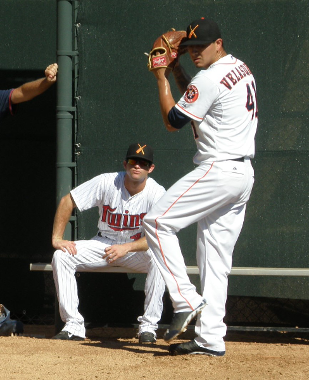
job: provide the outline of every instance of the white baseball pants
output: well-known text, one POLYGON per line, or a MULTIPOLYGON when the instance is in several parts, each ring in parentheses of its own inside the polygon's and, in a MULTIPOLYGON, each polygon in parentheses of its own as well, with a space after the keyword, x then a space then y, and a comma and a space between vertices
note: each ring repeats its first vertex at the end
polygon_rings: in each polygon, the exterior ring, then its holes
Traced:
POLYGON ((226 326, 223 320, 225 313, 225 306, 227 295, 228 278, 232 265, 232 254, 243 224, 245 214, 246 204, 250 196, 254 181, 254 173, 249 158, 242 162, 231 160, 201 165, 175 183, 146 215, 143 222, 145 228, 147 241, 155 257, 170 294, 175 312, 182 312, 194 310, 205 297, 207 305, 198 317, 195 329, 197 334, 196 343, 212 350, 225 351, 225 344, 223 338, 226 334, 226 326), (195 287, 190 281, 186 271, 186 267, 176 234, 179 230, 197 222, 197 245, 196 258, 200 273, 201 289, 202 295, 198 294, 195 287))
POLYGON ((66 323, 63 330, 80 337, 85 337, 84 317, 79 313, 78 308, 79 302, 75 272, 81 270, 90 269, 94 271, 106 266, 121 266, 134 269, 138 272, 147 272, 147 276, 145 284, 145 292, 144 315, 137 318, 140 324, 139 326, 139 334, 145 331, 153 332, 156 336, 157 324, 161 317, 163 306, 163 302, 162 298, 165 290, 165 284, 158 268, 149 252, 134 252, 130 253, 110 264, 103 257, 105 248, 116 243, 108 238, 96 236, 93 239, 87 240, 76 241, 77 254, 73 256, 68 253, 61 250, 56 250, 53 256, 52 264, 54 280, 56 288, 59 304, 59 310, 62 321, 66 323))

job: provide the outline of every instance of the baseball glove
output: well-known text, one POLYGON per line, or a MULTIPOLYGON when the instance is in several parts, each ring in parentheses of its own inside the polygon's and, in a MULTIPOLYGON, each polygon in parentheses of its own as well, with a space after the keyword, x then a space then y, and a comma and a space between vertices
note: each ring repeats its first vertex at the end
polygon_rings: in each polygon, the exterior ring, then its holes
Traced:
POLYGON ((152 49, 148 55, 148 69, 151 71, 160 68, 168 68, 173 70, 174 67, 180 54, 184 54, 185 49, 178 48, 183 38, 187 36, 185 31, 177 31, 173 29, 157 38, 153 45, 152 49))

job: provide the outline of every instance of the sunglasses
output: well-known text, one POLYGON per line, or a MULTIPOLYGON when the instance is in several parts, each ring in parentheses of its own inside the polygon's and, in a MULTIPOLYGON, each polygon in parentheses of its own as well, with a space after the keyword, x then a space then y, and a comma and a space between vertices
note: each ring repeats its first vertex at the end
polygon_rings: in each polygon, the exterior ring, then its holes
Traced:
POLYGON ((133 159, 128 159, 127 162, 128 163, 133 166, 135 166, 137 164, 141 167, 147 167, 147 169, 150 165, 150 162, 143 160, 137 159, 139 160, 133 159))

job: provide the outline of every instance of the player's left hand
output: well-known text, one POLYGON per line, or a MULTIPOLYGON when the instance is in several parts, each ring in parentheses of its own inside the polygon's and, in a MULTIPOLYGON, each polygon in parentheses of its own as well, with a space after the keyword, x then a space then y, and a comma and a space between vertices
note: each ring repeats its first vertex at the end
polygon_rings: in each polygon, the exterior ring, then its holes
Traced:
POLYGON ((57 62, 48 66, 45 71, 45 74, 47 81, 51 82, 55 82, 57 78, 58 66, 57 62))
POLYGON ((145 53, 148 57, 148 68, 150 71, 157 70, 163 68, 167 68, 172 71, 180 55, 185 53, 186 49, 180 47, 182 40, 186 37, 187 33, 184 31, 176 31, 173 27, 172 30, 158 37, 154 43, 151 50, 149 54, 145 53))
POLYGON ((118 259, 124 256, 128 253, 128 251, 125 244, 119 244, 121 245, 116 244, 105 248, 105 254, 103 255, 103 259, 107 259, 105 260, 109 263, 115 262, 118 259))

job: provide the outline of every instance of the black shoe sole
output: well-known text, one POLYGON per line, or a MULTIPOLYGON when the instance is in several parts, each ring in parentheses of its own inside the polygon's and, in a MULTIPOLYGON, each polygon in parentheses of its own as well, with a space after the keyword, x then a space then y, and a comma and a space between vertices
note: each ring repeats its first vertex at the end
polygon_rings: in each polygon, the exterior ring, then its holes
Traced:
POLYGON ((141 341, 140 339, 139 344, 144 345, 152 345, 156 344, 156 341, 141 341))
POLYGON ((164 335, 164 340, 168 343, 170 342, 177 337, 182 333, 186 331, 189 324, 198 314, 200 314, 203 309, 207 304, 205 300, 205 304, 204 302, 201 304, 194 310, 190 313, 180 329, 179 330, 175 330, 169 331, 168 329, 164 335))
POLYGON ((180 355, 204 355, 216 357, 221 357, 225 355, 225 351, 216 351, 201 347, 199 347, 194 341, 190 341, 192 342, 177 344, 172 344, 169 348, 169 354, 173 356, 180 355), (191 346, 194 344, 194 347, 191 346))

